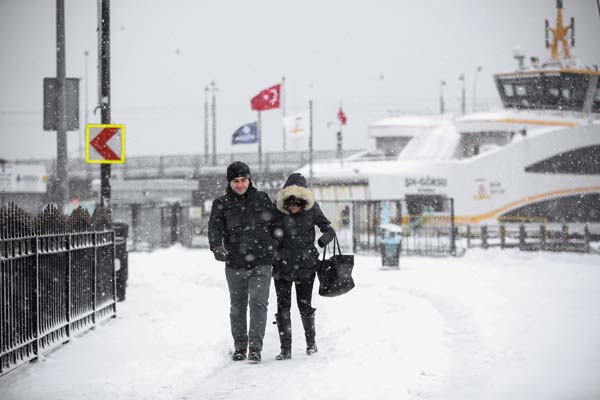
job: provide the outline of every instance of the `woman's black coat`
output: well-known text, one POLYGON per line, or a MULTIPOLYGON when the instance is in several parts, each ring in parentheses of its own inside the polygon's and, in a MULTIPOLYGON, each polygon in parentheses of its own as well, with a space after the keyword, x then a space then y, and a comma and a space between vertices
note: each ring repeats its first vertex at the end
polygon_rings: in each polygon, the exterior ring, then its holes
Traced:
POLYGON ((308 277, 316 271, 319 257, 318 251, 315 247, 315 226, 319 227, 322 233, 318 242, 321 247, 326 245, 336 236, 330 222, 324 215, 319 206, 314 200, 312 192, 306 188, 304 178, 300 175, 301 179, 297 181, 293 177, 300 174, 292 174, 284 187, 277 195, 277 209, 281 213, 278 224, 283 231, 283 238, 278 247, 274 263, 273 276, 277 279, 294 280, 308 277), (307 202, 304 210, 296 214, 289 213, 283 206, 285 199, 290 196, 294 196, 307 202))

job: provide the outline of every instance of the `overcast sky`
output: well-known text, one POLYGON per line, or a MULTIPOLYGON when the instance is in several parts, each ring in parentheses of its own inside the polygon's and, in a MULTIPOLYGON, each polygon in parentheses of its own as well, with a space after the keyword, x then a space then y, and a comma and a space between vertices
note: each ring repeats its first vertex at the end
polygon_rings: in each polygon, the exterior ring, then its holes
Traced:
MULTIPOLYGON (((257 119, 249 104, 250 97, 287 76, 287 114, 306 110, 309 97, 315 100, 315 144, 318 149, 335 149, 335 131, 326 122, 335 120, 337 108, 342 101, 349 121, 344 133, 344 148, 365 148, 368 124, 394 112, 409 113, 438 112, 439 80, 446 79, 445 97, 448 108, 458 109, 460 88, 457 77, 464 72, 467 77, 468 110, 471 106, 475 69, 482 66, 477 85, 478 104, 485 106, 499 105, 491 74, 511 70, 517 65, 511 56, 515 46, 521 46, 528 55, 546 56, 544 45, 544 18, 549 18, 554 26, 555 0, 368 0, 302 0, 208 1, 186 0, 111 1, 111 53, 113 122, 127 125, 127 155, 203 153, 203 88, 214 78, 219 89, 217 96, 218 152, 231 152, 231 135, 238 126, 257 119)), ((51 0, 0 0, 0 158, 51 157, 56 156, 55 133, 42 131, 42 78, 56 76, 56 2, 51 0)), ((84 77, 84 50, 90 50, 88 87, 91 109, 97 100, 97 1, 66 0, 67 77, 84 77)), ((566 18, 575 17, 577 40, 575 53, 585 65, 600 64, 600 20, 595 0, 564 0, 566 18)), ((265 151, 282 149, 281 111, 263 112, 265 151)), ((70 157, 76 157, 81 133, 68 133, 70 157)), ((99 122, 99 114, 90 114, 90 123, 99 122)), ((246 145, 233 151, 255 149, 246 145)), ((81 88, 82 105, 85 81, 81 88)))

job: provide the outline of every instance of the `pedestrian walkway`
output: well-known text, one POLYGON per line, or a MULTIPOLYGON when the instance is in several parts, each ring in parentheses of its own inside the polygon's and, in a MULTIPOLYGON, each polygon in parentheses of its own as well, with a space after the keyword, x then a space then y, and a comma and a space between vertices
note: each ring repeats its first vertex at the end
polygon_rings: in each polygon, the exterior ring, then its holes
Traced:
POLYGON ((206 400, 210 399, 257 400, 280 399, 525 399, 529 398, 562 399, 600 397, 595 371, 600 367, 600 350, 596 344, 600 333, 600 273, 598 256, 471 250, 462 258, 404 257, 401 269, 381 270, 379 257, 356 256, 356 289, 339 298, 316 297, 318 354, 307 356, 299 314, 293 305, 293 360, 274 361, 279 346, 276 326, 270 323, 275 312, 274 291, 271 287, 270 308, 262 364, 230 361, 229 301, 223 264, 215 261, 209 251, 175 247, 162 251, 130 254, 130 283, 126 302, 119 303, 118 316, 49 354, 0 378, 1 400, 159 399, 206 400), (562 366, 561 373, 546 370, 548 363, 562 366))

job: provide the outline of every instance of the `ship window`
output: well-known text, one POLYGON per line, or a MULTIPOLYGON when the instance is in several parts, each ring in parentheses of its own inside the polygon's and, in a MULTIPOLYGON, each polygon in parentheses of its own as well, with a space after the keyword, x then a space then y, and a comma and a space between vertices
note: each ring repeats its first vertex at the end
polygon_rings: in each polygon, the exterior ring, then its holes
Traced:
POLYGON ((488 132, 467 132, 461 133, 461 138, 455 154, 456 158, 464 159, 478 155, 510 143, 512 137, 511 132, 505 131, 492 131, 488 132))
POLYGON ((553 174, 568 174, 591 175, 596 175, 600 174, 600 145, 595 145, 564 152, 530 165, 525 168, 526 172, 553 174))
POLYGON ((545 200, 528 204, 503 214, 500 219, 506 221, 538 221, 543 218, 548 222, 600 222, 600 194, 596 193, 589 193, 562 197, 545 200))
MULTIPOLYGON (((521 109, 550 109, 582 111, 591 76, 585 74, 569 73, 553 73, 549 72, 538 75, 521 75, 497 78, 497 84, 505 107, 521 109)), ((600 108, 600 93, 598 93, 592 110, 597 113, 600 108)))
POLYGON ((402 136, 398 137, 376 137, 376 149, 384 154, 386 158, 396 158, 412 138, 413 137, 409 137, 402 136))

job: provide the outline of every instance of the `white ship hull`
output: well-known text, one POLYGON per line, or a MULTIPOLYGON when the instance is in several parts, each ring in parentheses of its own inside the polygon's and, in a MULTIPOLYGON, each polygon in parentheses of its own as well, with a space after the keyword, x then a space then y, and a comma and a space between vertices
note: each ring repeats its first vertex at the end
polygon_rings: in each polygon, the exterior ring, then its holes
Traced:
MULTIPOLYGON (((459 120, 453 127, 458 133, 468 131, 502 131, 517 132, 525 128, 527 133, 523 136, 519 133, 507 144, 468 158, 435 160, 421 159, 403 159, 402 154, 395 161, 351 161, 325 163, 312 166, 317 198, 323 200, 392 200, 417 196, 428 196, 454 199, 456 223, 481 224, 497 223, 513 211, 528 205, 554 199, 595 193, 600 195, 600 174, 526 172, 526 168, 557 155, 577 149, 600 145, 600 123, 587 119, 544 119, 514 112, 511 118, 495 118, 491 117, 459 120)), ((590 209, 589 203, 579 211, 579 220, 599 220, 600 204, 593 205, 597 210, 590 209)), ((557 216, 547 215, 530 216, 529 220, 551 221, 557 216)), ((307 166, 300 171, 308 176, 311 169, 307 166)))

